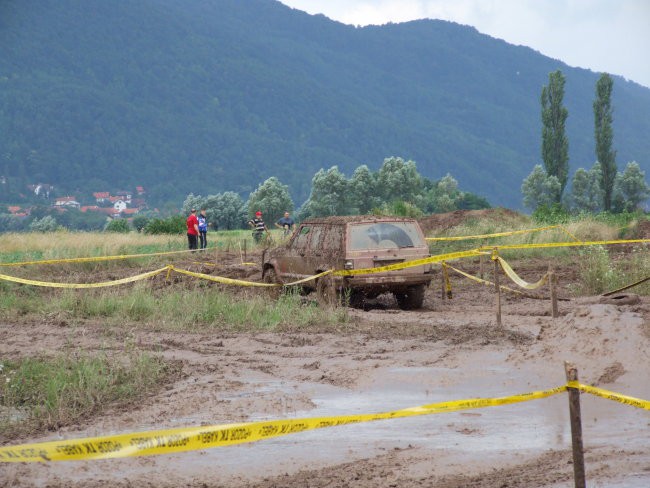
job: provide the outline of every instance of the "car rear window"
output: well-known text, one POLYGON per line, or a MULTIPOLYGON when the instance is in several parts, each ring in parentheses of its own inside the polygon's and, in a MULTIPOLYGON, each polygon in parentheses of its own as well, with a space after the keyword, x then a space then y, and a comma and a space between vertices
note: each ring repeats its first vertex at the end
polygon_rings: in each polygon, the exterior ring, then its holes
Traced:
POLYGON ((349 250, 376 249, 384 249, 426 246, 419 232, 416 224, 412 222, 381 222, 377 223, 372 223, 350 224, 349 231, 349 250))

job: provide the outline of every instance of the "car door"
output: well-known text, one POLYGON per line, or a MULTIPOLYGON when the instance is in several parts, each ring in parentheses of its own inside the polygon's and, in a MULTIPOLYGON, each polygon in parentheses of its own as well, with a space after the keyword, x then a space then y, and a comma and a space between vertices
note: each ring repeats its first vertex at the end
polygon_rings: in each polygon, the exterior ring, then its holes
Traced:
POLYGON ((311 229, 309 239, 307 246, 307 250, 305 254, 305 271, 310 274, 314 274, 323 269, 324 256, 322 243, 324 232, 324 225, 314 225, 311 229))
POLYGON ((297 230, 291 239, 283 256, 278 262, 284 280, 294 280, 303 278, 312 274, 308 261, 309 241, 313 227, 309 224, 302 224, 297 230))

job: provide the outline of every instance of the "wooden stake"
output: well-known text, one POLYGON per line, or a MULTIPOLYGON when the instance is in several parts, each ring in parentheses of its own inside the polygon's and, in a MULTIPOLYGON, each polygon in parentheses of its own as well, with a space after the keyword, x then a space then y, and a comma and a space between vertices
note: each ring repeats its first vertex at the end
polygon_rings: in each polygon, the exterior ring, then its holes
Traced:
POLYGON ((556 276, 551 266, 550 265, 548 270, 549 276, 549 283, 551 302, 551 313, 553 318, 559 317, 558 302, 557 298, 556 281, 556 276))
POLYGON ((484 279, 484 255, 482 254, 480 255, 479 256, 479 277, 482 279, 484 279))
POLYGON ((247 239, 244 239, 244 261, 247 261, 247 239))
MULTIPOLYGON (((580 395, 579 389, 567 387, 569 402, 570 423, 571 427, 572 439, 574 478, 575 488, 586 488, 586 483, 583 446, 581 422, 580 395)), ((571 363, 565 361, 565 370, 567 382, 572 381, 578 381, 578 374, 576 366, 571 363)))
POLYGON ((445 273, 444 264, 441 264, 441 269, 440 267, 441 273, 441 282, 440 280, 441 286, 441 299, 444 300, 447 298, 446 294, 446 290, 445 273))
MULTIPOLYGON (((500 297, 501 297, 499 281, 499 274, 498 272, 499 264, 497 259, 495 259, 496 255, 493 256, 494 266, 494 278, 496 297, 496 316, 497 326, 502 327, 501 308, 501 302, 500 297)), ((496 249, 494 252, 496 253, 496 249)))

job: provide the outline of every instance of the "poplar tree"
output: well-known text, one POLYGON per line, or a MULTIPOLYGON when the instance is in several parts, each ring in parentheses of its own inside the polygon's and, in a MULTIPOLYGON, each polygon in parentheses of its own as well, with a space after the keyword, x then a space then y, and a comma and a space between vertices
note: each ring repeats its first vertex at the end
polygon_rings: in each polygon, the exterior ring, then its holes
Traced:
POLYGON ((568 150, 568 140, 565 133, 565 122, 568 116, 568 111, 563 105, 565 78, 560 70, 549 73, 549 85, 543 87, 541 96, 542 116, 542 157, 547 176, 555 176, 560 183, 560 191, 556 198, 559 203, 568 179, 569 161, 568 150))
POLYGON ((608 211, 611 209, 613 192, 617 171, 616 160, 616 153, 612 148, 613 135, 612 124, 613 116, 612 118, 611 96, 613 88, 613 80, 607 73, 603 73, 600 77, 596 84, 596 98, 593 103, 595 126, 596 158, 601 166, 601 179, 600 183, 603 191, 603 210, 608 211))

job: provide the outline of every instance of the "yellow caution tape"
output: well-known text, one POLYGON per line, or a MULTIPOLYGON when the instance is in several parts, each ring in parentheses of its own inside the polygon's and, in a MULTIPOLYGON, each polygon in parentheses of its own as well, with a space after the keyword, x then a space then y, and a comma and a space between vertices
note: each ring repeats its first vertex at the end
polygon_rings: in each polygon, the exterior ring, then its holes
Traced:
POLYGON ((538 228, 514 231, 508 231, 496 233, 478 235, 462 236, 440 237, 427 237, 426 240, 431 241, 454 241, 465 240, 482 239, 487 238, 508 236, 543 231, 562 227, 559 225, 552 225, 550 226, 542 227, 538 228))
POLYGON ((575 241, 578 242, 583 242, 579 239, 565 228, 566 227, 560 226, 558 226, 560 230, 561 230, 565 233, 575 241))
MULTIPOLYGON (((555 243, 511 245, 500 246, 496 245, 486 246, 471 250, 442 254, 385 266, 352 270, 337 270, 324 272, 340 276, 350 276, 377 273, 398 270, 429 264, 458 259, 478 256, 491 249, 495 257, 498 250, 509 249, 541 248, 641 243, 650 243, 650 239, 637 239, 634 240, 596 241, 590 242, 568 243, 563 242, 555 243)), ((291 286, 315 279, 323 274, 311 276, 298 281, 281 285, 277 284, 253 282, 209 275, 177 269, 170 265, 158 270, 131 277, 104 283, 86 284, 53 283, 26 279, 0 274, 0 280, 9 281, 37 286, 65 288, 91 288, 113 286, 145 279, 165 270, 173 270, 179 273, 226 284, 260 287, 285 286, 291 286)), ((0 266, 14 266, 30 264, 44 264, 101 261, 116 259, 125 259, 190 252, 192 251, 174 251, 172 252, 96 257, 92 258, 76 258, 56 260, 23 262, 17 263, 0 263, 0 266)), ((524 287, 533 286, 520 279, 523 284, 529 285, 524 287)), ((256 263, 243 263, 253 265, 256 263)), ((517 275, 512 271, 513 276, 517 275)))
POLYGON ((530 233, 556 229, 558 229, 564 232, 576 242, 581 242, 581 240, 571 233, 564 227, 560 225, 551 225, 551 226, 515 231, 507 231, 496 233, 478 235, 462 236, 438 237, 430 237, 424 238, 428 241, 456 241, 463 240, 484 239, 488 238, 509 236, 530 233))
POLYGON ((282 285, 286 287, 298 285, 303 283, 308 282, 333 273, 333 270, 329 270, 322 272, 293 282, 287 283, 285 283, 282 285))
POLYGON ((481 246, 478 250, 491 250, 495 248, 500 250, 509 249, 521 249, 571 247, 593 246, 602 245, 630 244, 639 243, 643 243, 645 244, 650 243, 650 239, 634 239, 632 240, 620 240, 598 241, 570 242, 539 243, 531 244, 501 245, 496 244, 487 246, 481 246))
POLYGON ((624 395, 599 388, 582 384, 576 381, 571 381, 567 383, 567 387, 579 389, 580 391, 628 405, 647 410, 650 410, 650 401, 636 398, 624 395))
MULTIPOLYGON (((132 259, 145 257, 160 256, 185 253, 192 252, 196 252, 193 250, 182 250, 178 251, 172 251, 152 253, 142 254, 118 255, 108 256, 87 257, 75 258, 67 258, 44 260, 27 261, 7 263, 0 263, 0 267, 31 265, 70 263, 95 262, 132 259)), ((213 249, 211 247, 208 251, 213 249)))
MULTIPOLYGON (((494 286, 493 282, 476 277, 465 272, 461 270, 451 266, 447 264, 446 267, 467 278, 480 284, 488 286, 494 286)), ((517 294, 528 298, 537 299, 547 299, 547 298, 534 295, 510 288, 500 284, 499 288, 502 290, 517 294)), ((564 299, 558 298, 558 300, 567 300, 569 299, 564 299)))
POLYGON ((29 462, 62 461, 89 459, 103 459, 166 454, 175 452, 190 451, 257 441, 309 430, 342 425, 388 419, 400 418, 511 404, 545 398, 566 391, 566 385, 551 389, 497 398, 475 398, 437 403, 381 413, 312 418, 290 419, 172 429, 114 435, 88 438, 0 447, 0 462, 29 462))
POLYGON ((608 292, 602 294, 602 296, 609 296, 620 292, 637 286, 644 283, 649 280, 650 280, 650 276, 633 283, 608 292))
POLYGON ((477 256, 483 253, 476 249, 475 250, 471 250, 444 254, 432 256, 425 258, 403 262, 385 266, 372 268, 365 268, 353 270, 339 270, 333 271, 333 275, 348 276, 376 273, 403 269, 428 264, 457 259, 477 256))
POLYGON ((541 277, 537 282, 533 283, 529 283, 524 280, 516 274, 509 264, 502 258, 498 256, 494 257, 498 261, 506 275, 515 283, 522 288, 532 290, 539 288, 547 283, 549 276, 548 272, 541 277))
POLYGON ((180 274, 186 275, 194 277, 224 284, 244 286, 251 287, 275 287, 280 285, 269 283, 264 283, 241 280, 223 277, 216 276, 184 270, 176 268, 172 266, 172 270, 180 274))
POLYGON ((95 283, 87 283, 83 284, 47 282, 27 279, 0 274, 0 280, 2 280, 35 286, 59 288, 82 289, 107 287, 120 285, 146 279, 154 276, 170 269, 170 266, 166 266, 157 270, 129 277, 107 282, 95 283))
POLYGON ((293 282, 281 284, 277 283, 265 283, 248 281, 216 276, 179 269, 173 266, 169 266, 172 270, 181 274, 224 284, 236 285, 250 287, 265 287, 294 286, 313 280, 331 273, 333 272, 330 270, 298 280, 293 282))

